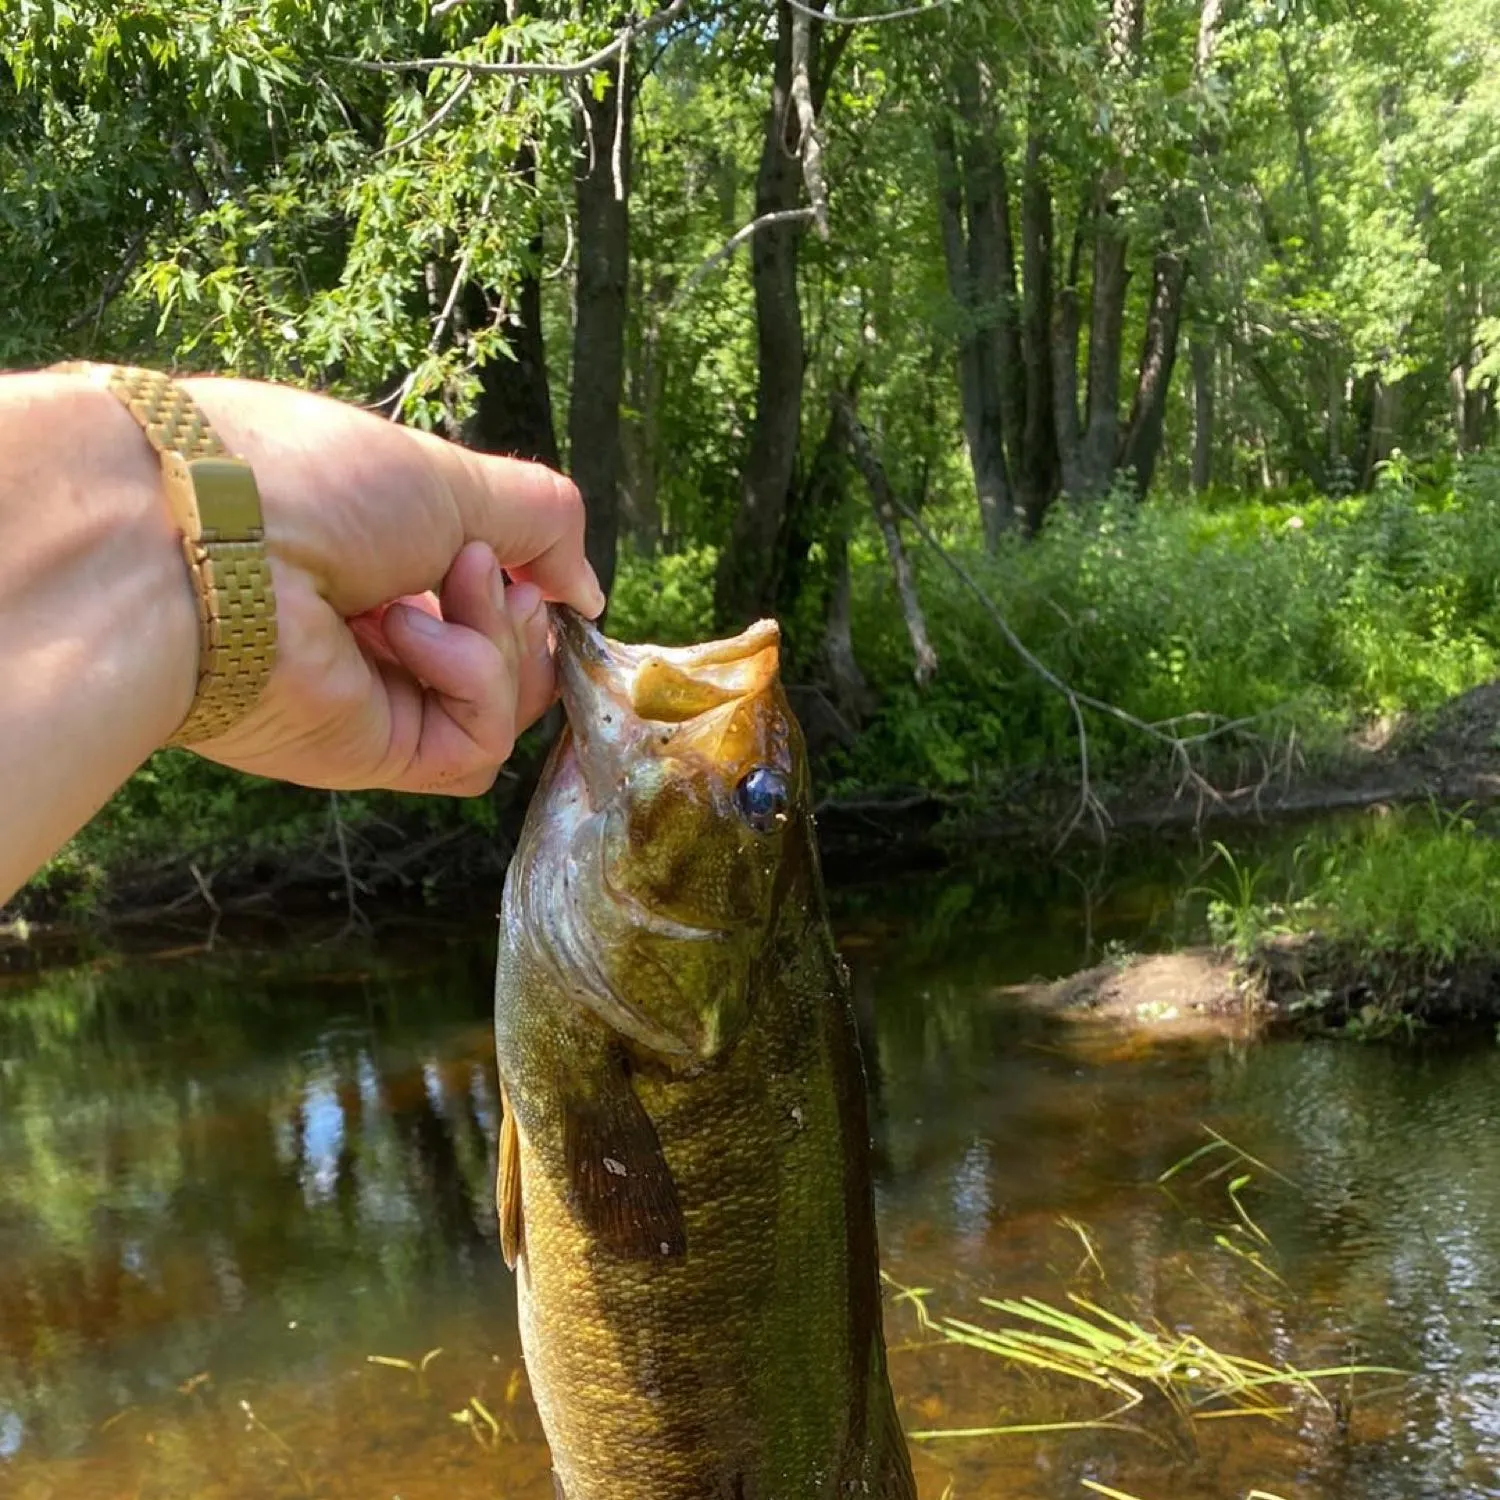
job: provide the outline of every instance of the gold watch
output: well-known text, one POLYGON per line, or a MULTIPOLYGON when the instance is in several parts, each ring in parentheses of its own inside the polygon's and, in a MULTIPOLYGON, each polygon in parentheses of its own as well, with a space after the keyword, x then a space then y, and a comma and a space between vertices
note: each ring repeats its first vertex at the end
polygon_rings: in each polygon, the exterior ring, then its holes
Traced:
POLYGON ((167 743, 182 746, 217 738, 238 723, 260 699, 275 662, 277 638, 275 601, 258 489, 249 462, 230 454, 186 391, 164 374, 142 368, 72 362, 52 367, 61 372, 85 374, 122 401, 161 458, 165 490, 198 600, 201 644, 197 690, 187 718, 167 743))

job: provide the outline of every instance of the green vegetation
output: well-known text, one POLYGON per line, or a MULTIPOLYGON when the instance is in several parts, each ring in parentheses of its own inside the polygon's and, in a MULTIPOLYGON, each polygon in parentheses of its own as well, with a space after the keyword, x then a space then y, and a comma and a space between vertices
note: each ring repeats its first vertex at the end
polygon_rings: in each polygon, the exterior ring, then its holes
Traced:
MULTIPOLYGON (((0 14, 0 297, 26 312, 0 331, 0 361, 16 367, 84 355, 303 382, 485 448, 530 454, 572 469, 594 518, 590 543, 623 636, 684 641, 772 612, 786 625, 790 674, 823 706, 821 785, 843 795, 919 788, 967 810, 1076 782, 1080 750, 1073 705, 1006 646, 989 611, 918 535, 918 519, 975 578, 1035 658, 1077 690, 1155 727, 1084 708, 1092 791, 1105 795, 1193 770, 1231 779, 1254 764, 1293 772, 1371 717, 1420 714, 1496 672, 1500 475, 1488 458, 1500 357, 1492 206, 1500 188, 1500 4, 1375 0, 1354 9, 1264 0, 969 0, 880 25, 773 0, 596 7, 536 0, 510 7, 253 0, 214 6, 23 0, 0 14), (926 630, 938 667, 914 680, 912 639, 926 630), (916 588, 899 596, 891 556, 905 542, 916 588), (766 105, 791 91, 804 109, 794 131, 766 105), (593 55, 604 60, 570 79, 547 66, 593 55)), ((379 885, 393 841, 419 849, 469 826, 503 835, 524 799, 529 750, 492 800, 465 810, 256 785, 179 757, 159 757, 44 877, 32 903, 116 899, 124 870, 258 881, 270 869, 379 885)))
MULTIPOLYGON (((1040 658, 1080 691, 1190 736, 1216 722, 1240 726, 1195 748, 1195 762, 1212 772, 1239 755, 1275 757, 1293 747, 1304 764, 1336 760, 1349 733, 1373 717, 1419 716, 1494 675, 1500 655, 1500 465, 1474 459, 1439 481, 1394 468, 1368 497, 1226 504, 1162 499, 1144 506, 1119 503, 1087 517, 1061 509, 1034 542, 1010 537, 989 554, 971 531, 955 525, 944 537, 1040 658)), ((1067 701, 1014 656, 972 595, 954 586, 941 561, 928 553, 914 559, 941 668, 927 688, 918 687, 888 571, 872 545, 854 550, 854 652, 880 703, 853 744, 829 747, 820 774, 828 791, 849 795, 912 786, 955 799, 959 817, 1022 784, 1066 790, 1077 775, 1076 732, 1067 701)), ((247 781, 189 757, 167 753, 154 760, 43 877, 43 885, 87 899, 103 890, 109 870, 191 858, 213 869, 228 859, 293 859, 331 879, 338 874, 332 808, 326 795, 247 781)), ((626 552, 618 576, 610 627, 625 638, 686 642, 712 629, 713 550, 700 548, 651 560, 626 552)), ((518 781, 507 779, 490 800, 459 804, 368 795, 342 797, 338 814, 352 830, 391 822, 415 842, 471 827, 484 838, 519 810, 518 781)), ((1106 787, 1164 778, 1173 767, 1166 747, 1106 714, 1086 710, 1093 776, 1106 787)))
POLYGON ((1494 1019, 1496 954, 1500 952, 1500 921, 1493 895, 1500 873, 1500 845, 1493 820, 1431 808, 1368 814, 1300 841, 1288 869, 1246 865, 1218 844, 1221 872, 1209 883, 1211 927, 1242 964, 1265 977, 1270 997, 1284 1012, 1306 1024, 1334 1026, 1360 1038, 1407 1035, 1431 1019, 1494 1019))

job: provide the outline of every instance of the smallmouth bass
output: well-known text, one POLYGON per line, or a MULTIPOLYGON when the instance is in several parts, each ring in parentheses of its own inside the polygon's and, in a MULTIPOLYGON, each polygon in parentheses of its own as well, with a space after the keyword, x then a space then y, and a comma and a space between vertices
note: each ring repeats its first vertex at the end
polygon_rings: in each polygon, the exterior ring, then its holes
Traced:
POLYGON ((866 1089, 847 983, 828 924, 810 809, 809 776, 800 732, 778 680, 778 627, 763 621, 735 639, 680 649, 621 646, 569 611, 555 608, 559 675, 569 722, 547 765, 506 880, 497 971, 496 1036, 503 1097, 499 1184, 502 1247, 517 1276, 521 1332, 530 1381, 564 1500, 915 1500, 915 1485, 885 1368, 866 1089))

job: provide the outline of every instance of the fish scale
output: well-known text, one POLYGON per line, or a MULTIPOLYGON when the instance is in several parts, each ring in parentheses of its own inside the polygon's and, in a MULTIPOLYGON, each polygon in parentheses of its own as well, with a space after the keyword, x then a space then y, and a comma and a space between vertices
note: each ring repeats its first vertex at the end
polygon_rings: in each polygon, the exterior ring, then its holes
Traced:
POLYGON ((845 975, 829 933, 811 821, 805 752, 776 675, 775 629, 762 623, 735 641, 673 651, 621 646, 559 611, 559 667, 569 722, 536 795, 506 883, 496 994, 497 1048, 506 1103, 501 1169, 502 1240, 515 1263, 527 1372, 566 1500, 822 1500, 850 1494, 912 1500, 916 1492, 885 1369, 865 1087, 845 975))

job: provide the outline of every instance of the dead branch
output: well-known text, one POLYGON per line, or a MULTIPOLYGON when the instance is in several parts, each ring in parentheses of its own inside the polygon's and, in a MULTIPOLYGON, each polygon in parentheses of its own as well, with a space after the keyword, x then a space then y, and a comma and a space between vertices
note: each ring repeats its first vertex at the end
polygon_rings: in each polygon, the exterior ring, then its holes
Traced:
POLYGON ((808 207, 767 212, 744 225, 717 250, 704 260, 681 284, 668 303, 669 308, 676 305, 702 280, 717 267, 732 256, 734 252, 757 232, 774 224, 799 221, 806 222, 814 218, 815 210, 808 207))
POLYGON ((813 97, 810 73, 812 18, 821 14, 799 5, 794 11, 792 21, 791 56, 792 60, 791 91, 800 127, 799 151, 815 227, 820 238, 826 241, 830 235, 827 186, 822 167, 823 147, 813 97))
POLYGON ((465 75, 456 87, 428 120, 410 134, 381 148, 373 154, 372 160, 378 160, 388 155, 412 147, 437 130, 473 87, 474 79, 472 75, 465 75))
POLYGON ((914 676, 919 686, 925 686, 937 670, 938 658, 929 638, 924 615, 907 554, 901 539, 897 517, 897 508, 911 515, 909 509, 897 500, 878 456, 849 396, 841 391, 833 397, 833 407, 846 445, 870 492, 874 512, 891 564, 914 656, 914 676))
POLYGON ((623 203, 626 199, 623 163, 623 148, 627 102, 628 73, 631 33, 627 31, 619 53, 619 63, 616 87, 616 118, 612 152, 612 170, 616 201, 623 203))
POLYGON ((857 26, 903 20, 945 10, 954 0, 934 0, 930 3, 907 7, 888 12, 879 12, 854 16, 847 16, 815 10, 801 0, 786 0, 791 10, 832 25, 857 26))
POLYGON ((103 286, 96 306, 82 310, 66 325, 65 332, 71 334, 92 320, 96 336, 109 305, 119 294, 137 265, 152 227, 148 224, 140 228, 127 246, 118 264, 103 286))
POLYGON ((572 62, 525 62, 511 61, 491 62, 453 57, 400 60, 381 60, 344 57, 337 61, 364 71, 387 73, 420 73, 446 70, 464 72, 476 76, 579 78, 596 72, 614 59, 636 39, 644 38, 668 25, 687 10, 688 0, 673 0, 670 4, 642 20, 626 25, 604 46, 586 58, 572 62))
MULTIPOLYGON (((1085 707, 1104 714, 1168 748, 1174 766, 1180 774, 1174 801, 1193 791, 1198 800, 1196 820, 1200 822, 1206 806, 1224 807, 1226 798, 1192 763, 1191 749, 1250 727, 1272 716, 1268 713, 1231 720, 1203 712, 1157 723, 1145 721, 1121 707, 1075 689, 1038 658, 1021 640, 999 607, 970 571, 943 546, 919 515, 892 493, 890 499, 941 561, 975 597, 1007 643, 1027 668, 1066 699, 1072 714, 1080 748, 1081 783, 1079 804, 1058 841, 1063 843, 1087 817, 1102 836, 1111 819, 1091 786, 1085 707), (1208 720, 1209 727, 1192 735, 1177 734, 1172 726, 1188 718, 1208 720)), ((1265 780, 1271 780, 1275 772, 1268 769, 1265 780)))
MULTIPOLYGON (((445 302, 434 320, 427 347, 429 354, 436 353, 441 346, 455 313, 459 296, 467 278, 472 256, 472 247, 464 251, 455 270, 445 302)), ((405 376, 395 395, 389 418, 393 423, 400 422, 406 402, 414 386, 417 372, 413 369, 405 376)), ((487 215, 493 192, 493 185, 487 189, 480 206, 478 216, 481 221, 487 215)))

